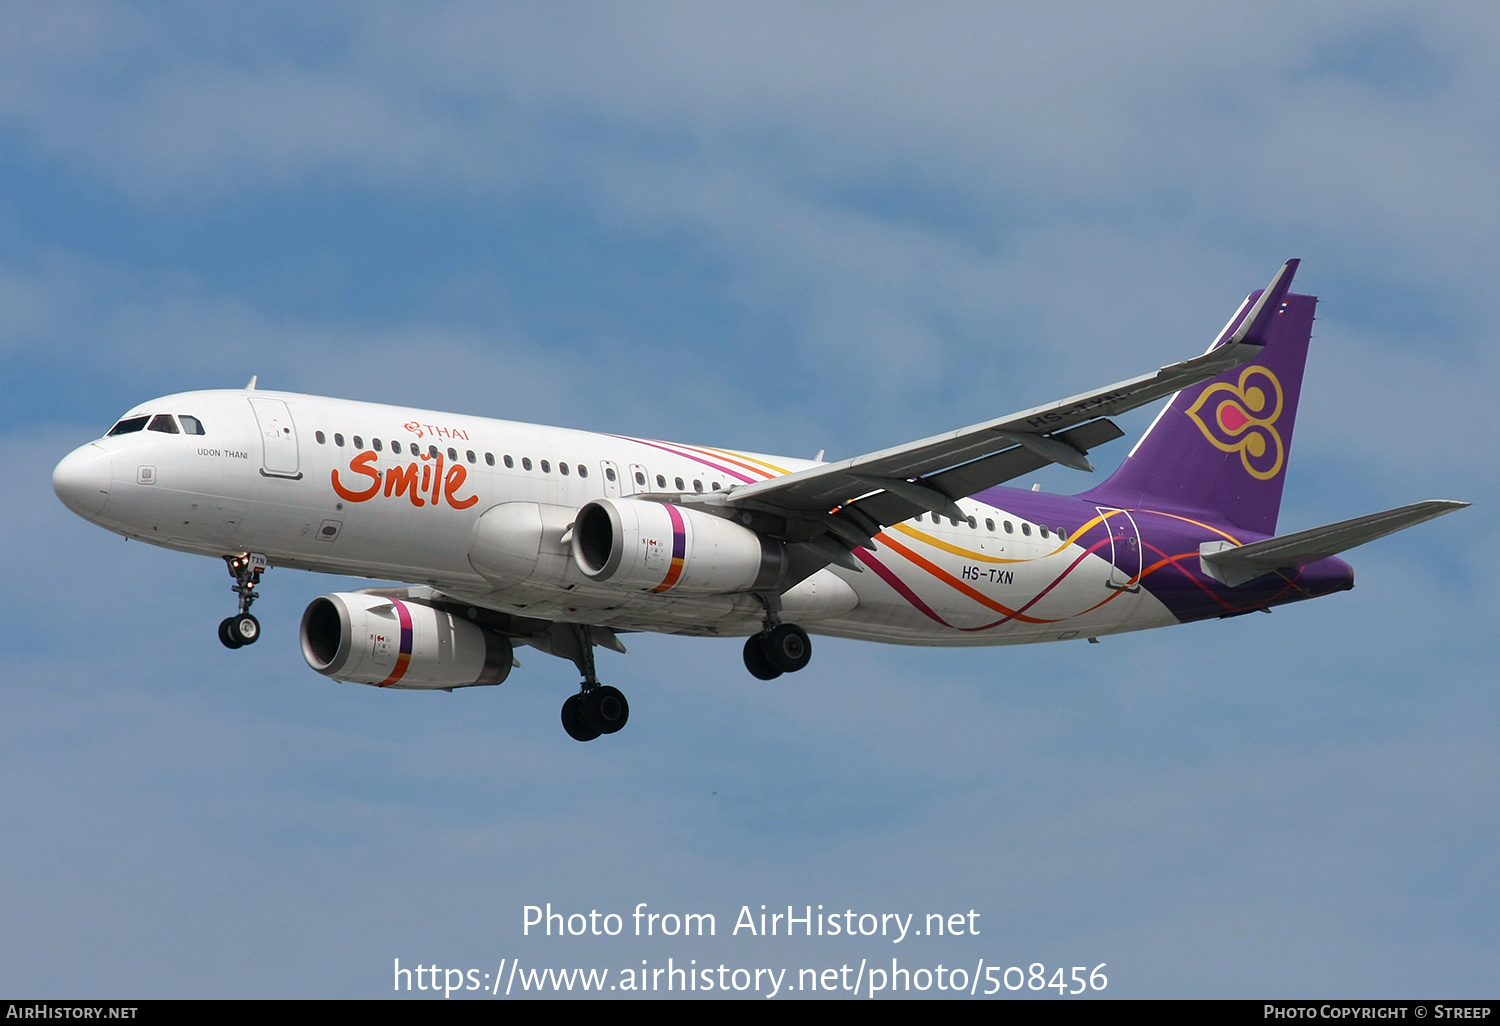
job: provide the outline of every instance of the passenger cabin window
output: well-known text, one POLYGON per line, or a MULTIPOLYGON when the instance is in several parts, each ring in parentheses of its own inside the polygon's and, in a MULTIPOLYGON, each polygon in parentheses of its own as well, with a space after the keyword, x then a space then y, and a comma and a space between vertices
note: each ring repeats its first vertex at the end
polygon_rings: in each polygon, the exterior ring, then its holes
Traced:
POLYGON ((529 457, 523 457, 521 461, 522 468, 528 471, 532 469, 532 463, 529 457))
POLYGON ((656 483, 658 488, 665 489, 666 485, 666 481, 663 475, 658 474, 656 477, 656 483))
POLYGON ((123 419, 114 426, 108 433, 109 437, 142 431, 150 418, 147 416, 136 417, 123 419))
POLYGON ((1022 534, 1025 536, 1031 536, 1031 528, 1029 524, 1023 522, 1021 526, 1022 534))
POLYGON ((176 422, 172 416, 167 414, 160 414, 152 418, 147 430, 170 434, 178 434, 179 430, 176 422))
POLYGON ((429 458, 436 459, 439 454, 438 448, 434 445, 430 445, 428 451, 429 458))
POLYGON ((559 472, 565 476, 569 475, 570 471, 569 465, 565 462, 558 464, 559 472))
POLYGON ((492 453, 486 452, 485 457, 486 464, 491 467, 495 466, 495 460, 492 453))
POLYGON ((986 518, 985 522, 987 531, 992 533, 996 530, 994 520, 990 518, 986 518))
POLYGON ((1006 533, 1014 533, 1013 523, 1007 520, 1003 522, 1004 529, 1006 533))
POLYGON ((504 466, 509 469, 514 469, 514 461, 511 455, 504 455, 503 460, 504 466))
POLYGON ((685 485, 684 480, 680 477, 676 477, 674 480, 675 487, 680 492, 685 490, 685 485))
POLYGON ((1049 532, 1046 526, 1039 527, 1040 535, 1043 539, 1049 538, 1049 532))
POLYGON ((465 454, 467 462, 474 465, 477 461, 475 452, 471 450, 467 450, 465 454))
POLYGON ((447 456, 450 462, 456 462, 458 458, 456 450, 450 447, 447 451, 447 456))
POLYGON ((579 478, 586 478, 588 475, 587 467, 583 465, 579 465, 577 469, 579 478))
POLYGON ((696 478, 693 482, 695 492, 701 493, 703 490, 703 486, 701 480, 696 480, 696 478))
POLYGON ((606 467, 605 474, 607 480, 612 482, 616 480, 616 474, 613 468, 606 467))
POLYGON ((393 440, 391 443, 391 449, 394 454, 401 454, 402 450, 402 446, 400 441, 393 440))
POLYGON ((335 445, 341 447, 345 444, 344 438, 341 433, 335 433, 334 438, 335 445))
POLYGON ((320 430, 315 431, 315 439, 318 445, 326 444, 326 435, 320 430))
POLYGON ((383 451, 383 444, 381 439, 374 438, 371 443, 374 450, 377 452, 383 451))
POLYGON ((539 465, 542 473, 551 473, 551 467, 549 461, 545 460, 541 460, 539 465))
POLYGON ((180 415, 179 420, 181 421, 183 432, 190 435, 204 435, 205 431, 201 422, 198 418, 187 415, 180 415))
POLYGON ((638 486, 646 486, 646 477, 644 473, 637 470, 634 474, 635 481, 638 486))
POLYGON ((353 436, 353 444, 355 448, 360 449, 364 448, 363 440, 361 436, 353 436))

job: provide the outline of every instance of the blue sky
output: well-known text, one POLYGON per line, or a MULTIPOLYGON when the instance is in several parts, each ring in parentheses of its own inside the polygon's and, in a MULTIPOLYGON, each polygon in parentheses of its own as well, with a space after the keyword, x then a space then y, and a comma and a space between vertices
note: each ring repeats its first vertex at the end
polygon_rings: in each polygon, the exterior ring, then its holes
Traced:
MULTIPOLYGON (((8 645, 0 707, 0 993, 57 996, 383 996, 401 964, 627 967, 674 958, 797 969, 896 957, 915 965, 1108 964, 1113 996, 1477 995, 1492 992, 1500 940, 1495 601, 1480 567, 1494 537, 1500 176, 1500 17, 1484 5, 1338 4, 1241 7, 749 5, 7 5, 0 14, 0 505, 0 599, 8 645), (1078 392, 1199 352, 1242 297, 1293 255, 1320 308, 1281 520, 1287 531, 1435 496, 1475 507, 1354 553, 1356 591, 1264 615, 1080 644, 959 652, 820 641, 810 670, 766 685, 747 677, 734 642, 632 636, 629 656, 602 654, 600 675, 631 696, 630 728, 602 744, 571 743, 556 721, 574 669, 534 650, 500 690, 398 695, 322 679, 301 662, 294 630, 307 601, 348 582, 274 570, 262 590, 263 643, 229 654, 213 633, 233 601, 218 563, 123 542, 69 514, 50 493, 50 467, 139 400, 192 388, 262 386, 810 456, 848 456, 1078 392), (724 937, 742 904, 885 912, 981 911, 981 936, 888 942, 724 937), (563 910, 715 912, 721 936, 705 942, 522 938, 522 906, 549 902, 563 910)), ((1089 481, 1057 467, 1036 476, 1048 490, 1080 491, 1089 481)), ((1103 473, 1125 456, 1125 439, 1096 453, 1103 473)), ((1138 436, 1152 410, 1122 420, 1138 436)))

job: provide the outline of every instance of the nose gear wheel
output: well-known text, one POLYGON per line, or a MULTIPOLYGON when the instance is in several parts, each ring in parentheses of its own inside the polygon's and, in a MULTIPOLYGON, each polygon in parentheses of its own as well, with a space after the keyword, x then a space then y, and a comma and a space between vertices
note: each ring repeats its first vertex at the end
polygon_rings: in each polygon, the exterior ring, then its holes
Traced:
POLYGON ((228 617, 219 624, 219 639, 227 648, 236 649, 252 643, 260 637, 260 626, 257 618, 249 613, 228 617))

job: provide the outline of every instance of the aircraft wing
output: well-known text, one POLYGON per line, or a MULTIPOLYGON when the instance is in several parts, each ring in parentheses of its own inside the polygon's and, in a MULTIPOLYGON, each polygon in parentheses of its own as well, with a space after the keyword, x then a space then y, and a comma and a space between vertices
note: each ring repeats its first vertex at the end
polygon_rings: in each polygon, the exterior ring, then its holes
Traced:
POLYGON ((767 511, 799 520, 815 520, 845 541, 864 545, 879 528, 930 510, 958 517, 955 500, 1054 462, 1077 469, 1093 470, 1085 456, 1089 449, 1124 434, 1109 418, 1161 398, 1252 360, 1264 344, 1264 333, 1289 289, 1299 261, 1289 260, 1253 305, 1205 354, 1094 391, 899 446, 731 489, 723 500, 730 505, 767 511))

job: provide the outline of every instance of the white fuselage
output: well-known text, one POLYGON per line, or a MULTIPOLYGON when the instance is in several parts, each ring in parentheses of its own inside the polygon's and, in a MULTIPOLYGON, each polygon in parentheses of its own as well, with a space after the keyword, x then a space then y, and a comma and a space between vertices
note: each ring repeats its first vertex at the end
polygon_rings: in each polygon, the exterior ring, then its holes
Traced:
MULTIPOLYGON (((629 630, 741 636, 758 632, 765 616, 762 604, 748 593, 684 597, 596 584, 578 572, 564 540, 573 512, 592 500, 646 492, 712 496, 740 485, 814 466, 811 461, 296 394, 256 391, 205 391, 170 396, 137 406, 125 418, 166 414, 203 425, 201 434, 142 429, 100 439, 78 450, 58 467, 59 493, 79 515, 129 537, 206 556, 261 552, 272 565, 429 586, 455 598, 510 614, 629 630), (545 510, 541 573, 523 584, 499 586, 470 560, 480 516, 502 503, 536 503, 545 510)), ((831 565, 785 594, 786 615, 815 633, 910 644, 981 645, 1067 639, 1171 624, 1178 621, 1146 589, 1110 589, 1111 563, 1058 537, 1057 528, 1080 536, 1082 524, 1031 525, 1010 511, 965 498, 957 503, 970 521, 925 516, 888 528, 877 536, 862 573, 831 565)))

